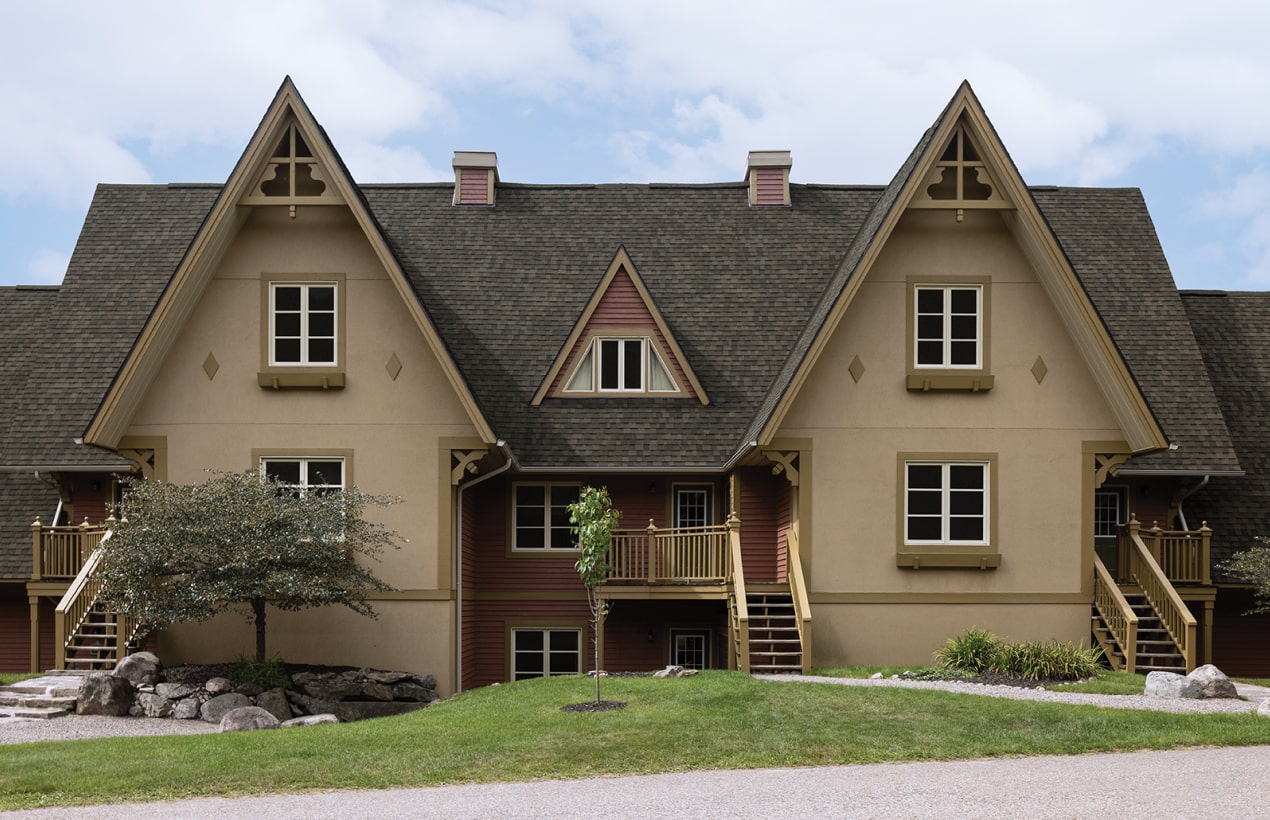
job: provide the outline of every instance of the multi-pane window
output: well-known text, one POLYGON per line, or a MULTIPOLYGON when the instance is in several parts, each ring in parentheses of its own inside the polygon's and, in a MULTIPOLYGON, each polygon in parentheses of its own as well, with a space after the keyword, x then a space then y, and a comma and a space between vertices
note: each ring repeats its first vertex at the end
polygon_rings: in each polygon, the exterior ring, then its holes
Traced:
POLYGON ((514 628, 512 632, 512 680, 549 676, 578 674, 581 670, 581 653, 582 631, 575 628, 560 629, 514 628))
POLYGON ((950 286, 920 285, 915 288, 914 311, 914 366, 918 368, 954 368, 975 369, 983 367, 983 286, 950 286))
POLYGON ((300 494, 309 492, 326 493, 339 491, 344 488, 345 463, 343 458, 327 457, 263 457, 260 461, 261 475, 293 488, 300 494))
POLYGON ((672 648, 670 662, 674 665, 681 666, 687 669, 695 669, 699 670, 709 668, 709 632, 705 631, 672 630, 671 635, 672 648))
POLYGON ((712 524, 711 503, 712 488, 708 486, 685 486, 674 488, 674 513, 673 526, 678 528, 693 527, 704 527, 712 524))
POLYGON ((517 484, 514 490, 514 548, 520 550, 576 549, 576 543, 572 535, 567 506, 579 499, 579 487, 575 484, 547 484, 517 484))
POLYGON ((337 284, 329 283, 275 283, 270 286, 270 365, 333 366, 337 364, 337 284))
POLYGON ((1112 490, 1110 491, 1099 491, 1095 493, 1094 514, 1094 532, 1096 538, 1117 538, 1119 525, 1123 523, 1121 510, 1122 496, 1120 492, 1112 490))
POLYGON ((905 466, 905 544, 988 544, 989 464, 984 462, 907 462, 905 466))
POLYGON ((648 337, 598 337, 586 349, 565 386, 565 392, 632 393, 639 392, 676 392, 677 388, 664 361, 648 337))

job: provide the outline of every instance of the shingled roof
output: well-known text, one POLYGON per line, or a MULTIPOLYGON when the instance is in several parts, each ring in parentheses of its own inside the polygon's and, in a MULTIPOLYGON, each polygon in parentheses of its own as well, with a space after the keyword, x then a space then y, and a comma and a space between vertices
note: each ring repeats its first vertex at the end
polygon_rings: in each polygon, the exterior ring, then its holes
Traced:
POLYGON ((1212 551, 1215 566, 1236 551, 1256 545, 1256 536, 1270 536, 1270 427, 1264 421, 1270 402, 1270 293, 1232 293, 1205 291, 1183 291, 1180 297, 1192 326, 1240 462, 1248 474, 1242 478, 1216 478, 1183 504, 1192 527, 1204 520, 1221 523, 1213 532, 1212 551))

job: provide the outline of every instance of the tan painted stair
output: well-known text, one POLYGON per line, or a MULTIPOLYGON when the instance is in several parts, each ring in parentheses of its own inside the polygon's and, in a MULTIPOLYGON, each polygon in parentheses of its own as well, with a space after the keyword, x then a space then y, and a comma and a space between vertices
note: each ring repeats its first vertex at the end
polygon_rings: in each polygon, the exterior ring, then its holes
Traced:
POLYGON ((749 619, 749 653, 751 673, 797 673, 802 671, 802 649, 792 597, 789 592, 754 591, 749 593, 747 598, 749 619))
MULTIPOLYGON (((1152 671, 1167 671, 1183 675, 1187 673, 1185 657, 1179 652, 1176 644, 1169 635, 1156 611, 1138 587, 1122 587, 1121 592, 1138 619, 1135 671, 1140 674, 1146 674, 1152 671)), ((1119 666, 1123 667, 1124 649, 1118 645, 1095 608, 1092 615, 1091 625, 1098 643, 1109 648, 1119 661, 1119 666)))
POLYGON ((65 665, 68 670, 95 671, 108 671, 114 668, 116 661, 116 648, 118 632, 118 619, 115 613, 95 603, 67 641, 65 649, 65 665))

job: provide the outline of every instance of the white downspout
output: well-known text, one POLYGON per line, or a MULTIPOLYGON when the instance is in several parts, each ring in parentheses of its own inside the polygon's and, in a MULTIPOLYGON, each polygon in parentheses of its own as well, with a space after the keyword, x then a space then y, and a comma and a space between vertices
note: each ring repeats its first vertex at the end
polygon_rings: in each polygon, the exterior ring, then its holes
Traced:
POLYGON ((475 486, 508 470, 515 461, 505 441, 500 439, 495 444, 505 455, 505 463, 492 471, 469 482, 459 485, 456 504, 456 515, 454 527, 455 537, 455 576, 456 618, 455 693, 462 691, 462 577, 463 555, 462 551, 463 537, 463 504, 464 492, 469 488, 475 486))
POLYGON ((1181 526, 1184 531, 1190 531, 1183 508, 1183 503, 1187 498, 1201 490, 1209 483, 1210 475, 1204 475, 1202 479, 1197 485, 1183 493, 1179 498, 1178 503, 1178 516, 1181 526))

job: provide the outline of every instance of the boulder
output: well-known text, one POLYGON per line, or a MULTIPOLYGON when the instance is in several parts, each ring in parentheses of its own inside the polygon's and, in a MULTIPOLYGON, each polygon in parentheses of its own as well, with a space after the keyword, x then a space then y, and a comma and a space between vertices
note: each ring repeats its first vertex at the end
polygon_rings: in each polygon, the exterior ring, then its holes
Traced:
POLYGON ((312 697, 299 692, 292 691, 287 693, 287 697, 295 712, 302 715, 334 714, 341 722, 349 722, 373 718, 398 715, 424 708, 427 704, 422 702, 346 701, 335 700, 327 701, 312 697))
POLYGON ((155 694, 174 701, 183 699, 193 694, 197 691, 196 687, 188 684, 176 683, 160 683, 155 686, 155 694))
POLYGON ((275 688, 262 693, 255 698, 255 705, 266 710, 281 722, 291 720, 293 714, 285 692, 282 688, 275 688))
POLYGON ((280 723, 277 718, 261 707, 255 706, 247 706, 229 710, 224 714, 219 722, 218 732, 247 731, 263 729, 275 729, 279 727, 280 723))
POLYGON ((212 723, 219 723, 226 713, 234 709, 252 706, 250 699, 243 695, 235 693, 228 693, 215 696, 202 704, 199 713, 202 720, 212 723))
POLYGON ((290 719, 281 723, 282 728, 300 727, 327 724, 337 724, 341 721, 333 714, 315 714, 290 719))
POLYGON ((229 679, 222 677, 213 677, 204 684, 204 688, 210 695, 221 695, 232 691, 234 687, 232 683, 229 679))
POLYGON ((246 682, 236 687, 233 691, 251 698, 255 698, 265 691, 263 687, 253 682, 246 682))
POLYGON ((1147 677, 1144 691, 1144 695, 1180 699, 1198 699, 1203 697, 1201 686, 1198 681, 1175 673, 1160 671, 1151 671, 1147 677))
POLYGON ((372 681, 366 681, 362 686, 362 695, 365 699, 380 701, 390 701, 394 700, 394 691, 393 687, 380 683, 372 681))
POLYGON ((657 678, 678 677, 684 670, 682 666, 670 665, 665 668, 654 673, 652 677, 657 678))
POLYGON ((1187 677, 1198 683, 1201 689, 1203 698, 1240 698, 1234 684, 1222 671, 1212 664, 1205 664, 1192 671, 1187 677))
POLYGON ((137 703, 145 717, 156 718, 166 718, 172 715, 175 704, 168 698, 152 693, 142 693, 137 696, 137 703))
POLYGON ((131 654, 122 659, 115 667, 111 674, 129 681, 136 686, 157 684, 160 674, 161 667, 158 657, 152 653, 143 651, 131 654))
POLYGON ((129 680, 106 673, 95 673, 84 677, 81 681, 77 698, 76 715, 90 715, 127 716, 135 700, 135 688, 129 680))
POLYGON ((200 710, 201 703, 196 697, 187 697, 176 702, 171 715, 172 719, 187 720, 198 719, 200 710))
POLYGON ((1261 717, 1270 718, 1270 700, 1265 700, 1259 704, 1256 714, 1261 717))
POLYGON ((430 702, 440 699, 434 688, 428 688, 411 681, 402 681, 392 686, 393 700, 424 702, 430 702))

